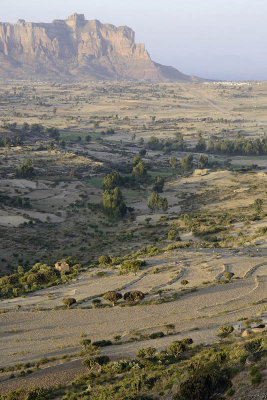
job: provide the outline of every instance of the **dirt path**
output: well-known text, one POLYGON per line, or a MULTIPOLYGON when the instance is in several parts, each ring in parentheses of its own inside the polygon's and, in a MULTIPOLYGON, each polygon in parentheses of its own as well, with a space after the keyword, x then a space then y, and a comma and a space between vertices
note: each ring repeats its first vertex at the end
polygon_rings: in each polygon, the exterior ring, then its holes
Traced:
MULTIPOLYGON (((191 86, 189 93, 193 96, 204 101, 204 102, 212 108, 217 110, 222 113, 226 114, 230 114, 233 115, 233 112, 221 107, 215 100, 210 98, 211 97, 207 97, 207 93, 200 88, 193 87, 193 89, 191 86)), ((233 107, 232 103, 231 106, 232 107, 233 107)), ((230 104, 229 101, 228 104, 230 104)))

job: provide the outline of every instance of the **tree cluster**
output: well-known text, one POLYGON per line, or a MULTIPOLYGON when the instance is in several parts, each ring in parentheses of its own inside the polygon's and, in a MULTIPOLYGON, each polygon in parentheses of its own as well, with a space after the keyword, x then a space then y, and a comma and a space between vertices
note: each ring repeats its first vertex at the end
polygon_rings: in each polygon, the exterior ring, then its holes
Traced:
POLYGON ((149 199, 147 204, 149 208, 153 211, 161 209, 164 211, 167 211, 168 207, 168 202, 166 197, 161 197, 158 192, 154 191, 156 192, 152 192, 150 199, 149 199))
POLYGON ((35 172, 32 161, 33 160, 27 159, 16 169, 16 177, 21 178, 30 178, 34 176, 35 174, 35 172))
POLYGON ((147 143, 147 147, 151 150, 162 150, 167 153, 171 152, 172 151, 183 151, 187 148, 186 147, 183 137, 182 133, 177 133, 175 138, 160 139, 154 136, 150 137, 147 143))
POLYGON ((76 276, 81 267, 79 264, 74 265, 70 258, 65 260, 61 260, 62 262, 67 260, 67 261, 70 266, 70 271, 65 273, 61 273, 53 267, 46 264, 36 263, 29 271, 24 271, 23 267, 19 265, 17 272, 10 275, 3 276, 0 280, 0 298, 9 298, 16 297, 25 293, 28 293, 45 287, 57 285, 61 283, 67 279, 71 279, 76 276))
POLYGON ((267 155, 267 139, 266 137, 262 139, 256 138, 258 139, 247 139, 243 138, 238 140, 218 140, 212 139, 208 142, 207 151, 210 153, 214 153, 230 155, 267 155))

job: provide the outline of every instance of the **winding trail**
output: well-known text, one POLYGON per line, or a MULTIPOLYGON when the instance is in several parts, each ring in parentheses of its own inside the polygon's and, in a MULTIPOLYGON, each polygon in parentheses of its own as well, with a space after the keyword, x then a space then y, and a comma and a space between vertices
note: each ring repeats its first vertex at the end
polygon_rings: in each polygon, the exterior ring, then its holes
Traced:
POLYGON ((263 262, 265 263, 258 264, 253 267, 246 272, 244 276, 244 278, 248 278, 249 277, 256 272, 257 269, 265 265, 267 265, 267 262, 263 262))
POLYGON ((226 272, 229 272, 230 266, 226 264, 223 264, 223 271, 218 274, 215 278, 215 280, 219 281, 223 276, 226 272))

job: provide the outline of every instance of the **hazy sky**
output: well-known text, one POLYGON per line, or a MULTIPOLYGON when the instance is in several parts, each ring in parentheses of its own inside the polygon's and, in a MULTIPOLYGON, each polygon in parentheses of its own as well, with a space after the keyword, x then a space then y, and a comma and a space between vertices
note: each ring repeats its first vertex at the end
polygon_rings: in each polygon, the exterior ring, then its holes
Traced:
POLYGON ((116 25, 127 25, 135 30, 137 42, 144 42, 153 60, 166 65, 171 65, 186 73, 211 78, 234 80, 259 79, 267 80, 267 0, 93 0, 0 0, 1 12, 0 20, 4 22, 15 22, 20 18, 36 22, 49 22, 56 18, 64 19, 75 12, 84 13, 87 19, 96 19, 116 25))

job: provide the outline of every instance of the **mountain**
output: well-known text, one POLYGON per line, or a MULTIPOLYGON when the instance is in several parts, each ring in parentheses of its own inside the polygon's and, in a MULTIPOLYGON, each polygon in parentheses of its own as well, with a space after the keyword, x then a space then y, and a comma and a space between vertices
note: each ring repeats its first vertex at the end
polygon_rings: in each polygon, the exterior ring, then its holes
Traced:
POLYGON ((134 80, 157 81, 190 81, 195 78, 186 75, 171 67, 163 66, 152 61, 143 44, 135 44, 135 32, 127 26, 118 27, 108 24, 103 24, 97 20, 87 21, 83 14, 74 14, 66 20, 55 20, 51 23, 29 23, 19 19, 18 24, 0 23, 0 79, 7 79, 75 80, 134 80))

